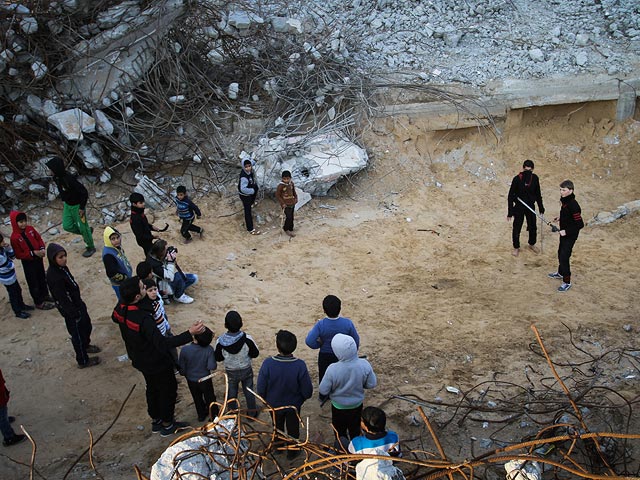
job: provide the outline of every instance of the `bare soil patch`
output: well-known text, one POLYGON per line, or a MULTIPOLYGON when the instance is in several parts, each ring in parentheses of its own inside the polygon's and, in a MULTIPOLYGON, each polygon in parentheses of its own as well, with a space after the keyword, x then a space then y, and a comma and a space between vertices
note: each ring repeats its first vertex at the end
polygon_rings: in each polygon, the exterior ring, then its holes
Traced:
MULTIPOLYGON (((235 196, 197 199, 204 213, 205 240, 179 245, 179 227, 172 210, 160 213, 158 222, 170 222, 169 239, 179 247, 182 269, 200 274, 200 283, 192 289, 195 304, 167 307, 173 330, 179 332, 196 320, 203 320, 218 334, 222 333, 224 313, 233 308, 242 313, 246 330, 257 339, 262 355, 254 365, 256 374, 262 359, 275 352, 274 333, 284 327, 298 335, 298 355, 307 362, 313 378, 317 379, 316 352, 304 347, 304 336, 322 314, 321 299, 333 292, 343 300, 343 314, 353 319, 362 337, 361 353, 367 355, 379 377, 379 387, 369 392, 365 403, 385 406, 392 426, 403 439, 426 438, 423 448, 434 450, 423 430, 406 421, 416 406, 391 396, 404 394, 432 402, 455 403, 461 398, 444 390, 451 385, 465 392, 484 381, 499 380, 523 386, 531 369, 551 378, 544 361, 528 348, 535 339, 530 326, 535 323, 555 360, 570 361, 578 354, 571 341, 595 355, 612 348, 638 349, 640 262, 638 251, 639 215, 629 215, 610 225, 583 229, 573 255, 574 287, 564 295, 556 292, 557 284, 546 275, 557 268, 557 237, 544 230, 542 254, 525 251, 517 258, 511 257, 510 224, 506 220, 506 197, 510 180, 527 157, 535 161, 549 218, 559 210, 558 183, 573 179, 585 219, 640 197, 640 122, 614 125, 612 103, 527 110, 510 116, 499 139, 486 131, 425 132, 419 119, 399 118, 377 122, 365 140, 372 157, 372 168, 335 188, 335 197, 315 199, 295 215, 298 236, 291 240, 280 232, 276 203, 267 197, 255 211, 271 221, 261 227, 265 235, 249 237, 243 229, 240 203, 235 196)), ((145 473, 171 441, 152 434, 146 412, 143 377, 127 363, 116 359, 125 352, 118 330, 109 318, 115 301, 98 254, 87 260, 80 256, 83 246, 65 232, 53 239, 69 248, 69 266, 79 282, 94 323, 93 342, 103 348, 101 366, 78 371, 62 320, 56 311, 37 312, 28 320, 15 319, 5 298, 0 307, 0 363, 12 394, 9 410, 37 441, 36 469, 43 478, 61 478, 78 455, 89 445, 88 428, 96 437, 110 425, 134 383, 136 388, 116 423, 94 449, 94 461, 100 474, 107 479, 135 478, 132 466, 137 463, 145 473)), ((438 432, 449 458, 461 460, 492 446, 473 444, 469 437, 487 438, 504 425, 467 420, 461 424, 450 422, 438 432)), ((632 399, 640 393, 637 378, 626 379, 628 363, 610 361, 597 373, 599 380, 632 399)), ((4 479, 27 478, 31 449, 28 443, 0 451, 0 470, 4 479)), ((329 434, 330 411, 311 399, 302 409, 310 419, 310 433, 329 434)), ((178 418, 196 423, 196 414, 185 381, 179 387, 178 418)), ((133 264, 143 259, 127 224, 120 225, 126 250, 133 264)), ((502 441, 519 441, 529 430, 518 425, 494 436, 502 441)), ((449 420, 450 410, 435 405, 426 412, 441 426, 449 420)), ((68 478, 94 478, 85 457, 68 478)), ((216 377, 216 391, 222 393, 221 377, 216 377)), ((96 227, 95 238, 100 245, 102 230, 96 227)), ((638 432, 637 417, 630 430, 638 432)))

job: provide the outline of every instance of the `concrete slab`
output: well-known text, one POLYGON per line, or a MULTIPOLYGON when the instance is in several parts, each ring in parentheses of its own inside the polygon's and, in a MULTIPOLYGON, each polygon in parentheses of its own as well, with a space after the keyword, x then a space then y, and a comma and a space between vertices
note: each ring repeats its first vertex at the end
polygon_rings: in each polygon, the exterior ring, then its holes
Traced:
POLYGON ((606 75, 588 76, 569 78, 551 78, 536 80, 519 80, 511 79, 494 82, 482 90, 462 89, 456 93, 466 96, 469 100, 428 102, 386 105, 378 116, 398 115, 419 116, 426 121, 427 127, 432 130, 441 130, 485 126, 491 123, 491 119, 505 118, 508 111, 532 107, 602 101, 619 100, 618 111, 618 121, 632 117, 635 107, 635 97, 640 94, 640 70, 624 77, 614 77, 606 75))

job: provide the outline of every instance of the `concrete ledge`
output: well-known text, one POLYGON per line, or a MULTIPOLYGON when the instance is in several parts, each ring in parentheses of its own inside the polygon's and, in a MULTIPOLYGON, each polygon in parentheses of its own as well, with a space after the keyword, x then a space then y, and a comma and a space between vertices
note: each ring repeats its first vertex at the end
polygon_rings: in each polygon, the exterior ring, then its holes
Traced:
POLYGON ((419 116, 426 121, 428 129, 439 130, 484 126, 490 123, 491 119, 504 118, 510 110, 532 107, 602 101, 618 100, 618 120, 623 120, 632 116, 635 108, 635 98, 640 95, 640 71, 623 77, 615 77, 604 75, 532 80, 516 80, 512 79, 494 82, 481 90, 468 89, 459 92, 470 99, 456 104, 444 101, 417 103, 386 105, 380 116, 396 116, 400 115, 419 116))

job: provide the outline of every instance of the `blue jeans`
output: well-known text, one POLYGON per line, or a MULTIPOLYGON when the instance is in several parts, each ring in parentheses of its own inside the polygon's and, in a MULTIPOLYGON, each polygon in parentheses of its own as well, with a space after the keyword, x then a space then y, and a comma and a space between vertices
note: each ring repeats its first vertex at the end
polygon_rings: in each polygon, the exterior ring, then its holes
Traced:
MULTIPOLYGON (((245 397, 247 410, 249 415, 255 416, 257 412, 256 407, 256 402, 255 397, 248 389, 254 390, 253 372, 251 367, 239 370, 226 370, 228 381, 228 398, 231 399, 238 397, 239 384, 241 383, 245 397)), ((230 401, 230 407, 232 408, 230 401)))
POLYGON ((198 279, 198 275, 189 273, 183 274, 179 272, 176 272, 173 280, 171 283, 172 288, 174 292, 174 297, 178 298, 185 293, 186 288, 197 283, 198 279))
POLYGON ((0 430, 2 434, 5 441, 11 440, 15 435, 15 433, 10 424, 8 417, 8 410, 7 405, 0 407, 0 430))

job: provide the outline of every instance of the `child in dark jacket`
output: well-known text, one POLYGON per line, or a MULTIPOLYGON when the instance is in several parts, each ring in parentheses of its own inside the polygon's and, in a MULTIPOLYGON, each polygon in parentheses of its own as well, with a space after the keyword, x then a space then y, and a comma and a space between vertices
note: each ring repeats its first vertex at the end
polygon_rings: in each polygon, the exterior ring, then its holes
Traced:
POLYGON ((49 294, 46 278, 43 259, 45 255, 45 244, 40 235, 33 226, 28 225, 26 213, 17 211, 10 211, 10 218, 12 227, 11 244, 17 259, 21 260, 29 290, 35 304, 35 307, 42 310, 47 310, 51 309, 55 306, 47 300, 52 300, 49 294))
POLYGON ((107 276, 111 282, 112 287, 116 294, 118 301, 120 300, 119 288, 121 283, 132 276, 132 268, 121 245, 122 239, 121 234, 114 228, 107 226, 104 231, 103 237, 104 241, 104 247, 102 253, 102 258, 107 276))
POLYGON ((63 247, 55 243, 50 243, 47 248, 47 256, 49 263, 46 275, 49 288, 59 312, 63 316, 67 330, 71 337, 77 363, 79 368, 91 367, 100 363, 100 357, 89 357, 89 354, 100 353, 100 348, 90 344, 90 337, 92 330, 92 325, 87 308, 80 295, 80 289, 67 265, 67 252, 63 247))
POLYGON ((214 349, 210 344, 213 338, 213 333, 209 328, 205 328, 204 332, 193 336, 193 343, 186 345, 181 349, 179 357, 179 367, 181 374, 187 378, 187 383, 193 399, 198 416, 198 421, 203 421, 208 418, 213 419, 218 415, 219 409, 217 405, 212 405, 216 400, 212 379, 198 381, 204 377, 210 375, 211 371, 216 370, 217 366, 214 349))
POLYGON ((190 232, 194 232, 199 234, 201 239, 204 232, 203 228, 194 224, 193 222, 196 216, 199 220, 202 214, 197 205, 188 197, 185 186, 178 186, 176 190, 176 196, 173 198, 177 208, 177 213, 182 223, 181 230, 181 234, 185 240, 185 243, 189 243, 192 239, 190 232))
POLYGON ((22 295, 22 291, 16 275, 13 260, 15 256, 14 252, 10 245, 5 240, 1 233, 0 235, 0 283, 6 287, 8 293, 9 301, 16 317, 25 319, 31 316, 26 310, 33 310, 34 306, 29 306, 25 304, 22 295))
MULTIPOLYGON (((260 369, 257 382, 257 393, 273 408, 288 406, 293 406, 294 408, 276 410, 274 420, 277 430, 286 431, 289 436, 298 439, 300 435, 299 415, 303 403, 312 396, 313 387, 307 367, 304 361, 292 356, 297 346, 297 338, 293 333, 281 329, 276 335, 276 346, 279 354, 265 359, 260 369)), ((294 458, 299 451, 289 449, 288 456, 294 458)))
POLYGON ((145 257, 149 254, 154 240, 160 238, 152 233, 155 232, 165 232, 168 228, 168 223, 161 229, 160 229, 149 223, 144 212, 145 208, 145 199, 142 194, 135 192, 130 195, 129 199, 131 204, 131 209, 130 224, 138 245, 143 248, 145 257))
POLYGON ((225 327, 228 331, 217 339, 215 350, 215 359, 219 362, 224 361, 228 382, 228 399, 237 398, 239 384, 242 384, 249 415, 257 415, 255 396, 248 390, 254 388, 253 375, 251 359, 259 356, 259 350, 252 337, 241 330, 243 323, 240 314, 235 311, 229 311, 225 317, 225 327))
POLYGON ((90 257, 96 252, 92 235, 92 231, 88 224, 86 216, 86 206, 88 199, 88 193, 85 187, 80 183, 76 177, 65 170, 64 161, 59 157, 54 157, 45 163, 53 174, 53 178, 57 186, 61 200, 63 201, 63 229, 68 232, 78 234, 82 236, 86 245, 86 250, 81 254, 85 257, 90 257))

